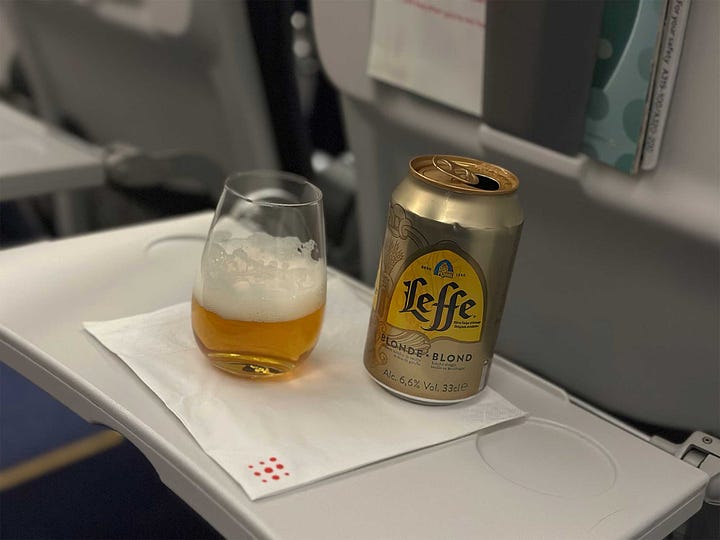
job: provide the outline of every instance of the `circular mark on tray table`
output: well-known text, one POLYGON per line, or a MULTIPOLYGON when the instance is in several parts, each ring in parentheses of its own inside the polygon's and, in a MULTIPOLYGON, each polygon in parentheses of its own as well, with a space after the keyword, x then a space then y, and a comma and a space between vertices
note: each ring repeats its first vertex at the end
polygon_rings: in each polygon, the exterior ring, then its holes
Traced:
POLYGON ((149 258, 186 257, 192 257, 199 260, 205 243, 205 236, 196 235, 176 235, 155 239, 150 242, 146 247, 145 251, 149 258))
POLYGON ((605 492, 615 484, 617 472, 610 454, 599 444, 585 435, 565 425, 538 418, 531 418, 524 422, 477 436, 477 449, 488 466, 499 475, 513 483, 543 494, 566 498, 593 497, 605 492))

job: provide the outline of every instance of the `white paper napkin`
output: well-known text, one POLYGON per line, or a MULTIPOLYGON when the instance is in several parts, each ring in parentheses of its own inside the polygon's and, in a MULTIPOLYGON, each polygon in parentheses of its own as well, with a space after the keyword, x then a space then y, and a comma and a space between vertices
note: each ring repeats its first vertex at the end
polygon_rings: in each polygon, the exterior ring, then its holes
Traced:
POLYGON ((318 345, 301 369, 300 376, 286 381, 253 381, 231 376, 211 366, 195 344, 191 328, 189 303, 178 304, 154 312, 111 321, 85 323, 85 328, 105 346, 121 358, 182 422, 204 450, 239 483, 253 500, 360 467, 381 460, 457 438, 489 426, 519 417, 524 413, 488 387, 476 398, 459 404, 432 407, 410 403, 391 395, 372 381, 365 371, 362 358, 369 311, 366 295, 340 277, 331 274, 328 279, 328 291, 325 321, 318 345))

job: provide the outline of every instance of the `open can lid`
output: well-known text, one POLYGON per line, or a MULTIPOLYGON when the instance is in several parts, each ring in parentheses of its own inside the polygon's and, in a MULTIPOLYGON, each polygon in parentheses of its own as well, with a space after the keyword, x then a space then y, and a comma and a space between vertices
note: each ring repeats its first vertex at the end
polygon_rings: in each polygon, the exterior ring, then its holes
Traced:
POLYGON ((476 159, 458 156, 437 154, 438 155, 424 155, 413 158, 409 165, 411 174, 418 179, 443 188, 467 194, 478 195, 505 195, 515 192, 519 186, 519 180, 513 173, 502 167, 476 159))

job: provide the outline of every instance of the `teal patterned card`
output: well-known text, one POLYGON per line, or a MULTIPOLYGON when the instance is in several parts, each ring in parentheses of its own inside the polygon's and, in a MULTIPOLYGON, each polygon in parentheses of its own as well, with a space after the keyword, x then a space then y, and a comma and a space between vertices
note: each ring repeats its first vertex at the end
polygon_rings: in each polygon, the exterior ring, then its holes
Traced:
POLYGON ((667 0, 606 0, 594 74, 587 111, 583 152, 592 158, 601 161, 627 173, 635 174, 639 167, 652 88, 653 75, 662 29, 667 0))

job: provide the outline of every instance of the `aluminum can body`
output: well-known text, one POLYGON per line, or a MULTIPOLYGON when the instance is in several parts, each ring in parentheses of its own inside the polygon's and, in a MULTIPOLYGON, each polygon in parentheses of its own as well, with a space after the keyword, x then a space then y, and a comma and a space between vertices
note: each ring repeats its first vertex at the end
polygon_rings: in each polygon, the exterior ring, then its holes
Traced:
POLYGON ((470 158, 444 155, 415 157, 410 163, 410 171, 393 192, 389 208, 386 232, 378 270, 364 356, 365 367, 378 384, 400 397, 425 404, 449 404, 472 398, 485 386, 497 337, 524 218, 517 195, 518 181, 514 174, 501 167, 470 158))

